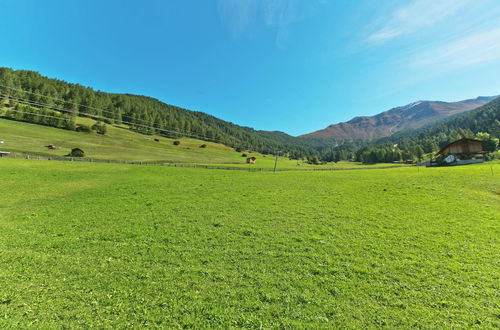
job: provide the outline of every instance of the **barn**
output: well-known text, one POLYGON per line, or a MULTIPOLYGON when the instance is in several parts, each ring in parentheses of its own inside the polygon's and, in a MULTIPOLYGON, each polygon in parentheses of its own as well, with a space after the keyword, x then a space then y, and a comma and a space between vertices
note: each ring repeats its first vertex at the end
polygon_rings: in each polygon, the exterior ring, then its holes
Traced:
POLYGON ((486 152, 484 152, 483 147, 483 141, 474 139, 466 138, 462 138, 462 139, 452 142, 442 148, 436 155, 436 160, 439 162, 443 162, 457 164, 467 164, 472 163, 483 162, 485 159, 486 152))

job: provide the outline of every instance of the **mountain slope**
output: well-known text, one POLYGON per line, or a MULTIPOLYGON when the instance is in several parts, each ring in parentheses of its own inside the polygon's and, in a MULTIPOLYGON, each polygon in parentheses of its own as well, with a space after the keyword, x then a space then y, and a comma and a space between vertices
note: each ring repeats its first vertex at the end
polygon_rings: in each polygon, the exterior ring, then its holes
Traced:
POLYGON ((484 105, 459 116, 444 121, 438 124, 416 130, 412 130, 404 132, 399 132, 389 137, 382 138, 374 142, 380 144, 387 143, 391 144, 398 143, 410 143, 414 145, 423 145, 426 140, 432 140, 440 147, 453 141, 463 137, 470 137, 479 132, 486 132, 491 134, 496 137, 500 137, 500 96, 492 101, 484 105))
POLYGON ((331 125, 324 129, 301 136, 301 138, 330 139, 374 139, 392 135, 396 132, 408 129, 414 129, 423 127, 443 120, 462 113, 470 111, 484 105, 497 97, 494 96, 490 97, 483 97, 455 102, 427 101, 418 101, 402 107, 397 107, 373 116, 356 117, 347 122, 331 125))
MULTIPOLYGON (((500 97, 484 105, 468 112, 446 119, 438 123, 417 129, 409 129, 398 132, 390 136, 377 139, 369 142, 360 140, 349 142, 344 141, 337 146, 324 148, 321 152, 321 160, 332 161, 353 159, 365 163, 371 163, 390 162, 406 160, 422 160, 425 154, 432 155, 445 145, 462 138, 475 138, 478 132, 489 133, 493 138, 500 137, 500 97)), ((494 138, 489 144, 491 148, 494 138)))
MULTIPOLYGON (((313 148, 301 145, 300 141, 289 136, 285 139, 273 139, 274 134, 258 131, 251 128, 240 126, 201 112, 193 111, 174 106, 149 97, 136 95, 108 93, 94 90, 83 86, 45 77, 36 72, 23 70, 14 70, 7 68, 0 68, 0 98, 13 107, 18 103, 25 104, 42 109, 50 109, 62 112, 64 116, 82 116, 100 120, 110 124, 125 124, 134 131, 149 134, 156 134, 168 137, 189 137, 224 144, 231 147, 248 149, 264 153, 273 153, 278 150, 292 152, 300 157, 315 153, 313 148)), ((287 134, 279 133, 280 137, 287 134)))

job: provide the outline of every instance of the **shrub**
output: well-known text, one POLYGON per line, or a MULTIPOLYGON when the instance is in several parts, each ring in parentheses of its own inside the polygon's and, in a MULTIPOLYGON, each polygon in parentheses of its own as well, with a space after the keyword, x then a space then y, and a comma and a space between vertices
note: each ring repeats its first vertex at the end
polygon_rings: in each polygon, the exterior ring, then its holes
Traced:
POLYGON ((208 146, 206 144, 202 144, 201 146, 200 144, 200 148, 205 148, 208 146))
POLYGON ((237 152, 242 152, 242 148, 240 147, 236 147, 235 150, 237 152))
POLYGON ((307 162, 310 164, 315 165, 319 165, 320 163, 320 162, 317 156, 313 156, 311 157, 307 157, 307 162))
POLYGON ((176 140, 177 141, 173 141, 173 145, 177 145, 176 146, 180 145, 180 141, 176 140))
POLYGON ((74 157, 84 157, 85 155, 83 150, 78 148, 73 148, 69 154, 69 156, 74 157))
POLYGON ((490 154, 491 158, 494 159, 500 159, 500 150, 498 150, 490 154))
POLYGON ((106 124, 100 122, 96 122, 91 128, 92 130, 96 131, 97 134, 104 135, 106 134, 107 130, 106 124))
POLYGON ((244 157, 247 157, 247 154, 244 153, 240 156, 244 157))
POLYGON ((91 128, 87 125, 81 124, 79 124, 77 125, 75 130, 79 132, 83 132, 87 133, 91 131, 91 128))

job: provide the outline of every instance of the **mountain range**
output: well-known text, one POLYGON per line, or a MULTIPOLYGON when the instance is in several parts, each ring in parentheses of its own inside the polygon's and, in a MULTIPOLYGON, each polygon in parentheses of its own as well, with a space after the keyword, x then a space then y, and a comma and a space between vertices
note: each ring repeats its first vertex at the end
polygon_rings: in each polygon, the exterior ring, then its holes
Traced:
POLYGON ((452 117, 475 109, 495 99, 497 96, 481 96, 476 98, 455 102, 429 101, 418 101, 404 106, 393 108, 373 116, 366 116, 356 117, 349 121, 328 126, 324 129, 300 136, 301 138, 310 139, 362 139, 371 140, 392 135, 394 133, 408 129, 416 129, 431 125, 452 117))
POLYGON ((10 119, 26 121, 52 126, 56 124, 44 119, 57 117, 63 122, 70 123, 72 116, 88 117, 105 123, 130 129, 137 132, 160 135, 168 137, 188 137, 225 144, 238 150, 252 150, 267 154, 279 151, 287 153, 292 159, 316 155, 321 152, 336 147, 352 151, 367 143, 375 146, 379 139, 383 140, 389 137, 396 139, 413 135, 427 128, 449 123, 439 128, 439 137, 432 137, 438 145, 452 138, 473 134, 478 131, 491 132, 496 131, 497 121, 500 122, 500 98, 491 103, 495 96, 481 97, 457 102, 419 101, 401 107, 397 107, 373 116, 357 117, 347 122, 329 126, 325 129, 297 137, 278 131, 261 131, 231 123, 202 112, 188 110, 145 96, 109 93, 55 79, 51 79, 32 71, 0 68, 0 97, 11 111, 10 119))

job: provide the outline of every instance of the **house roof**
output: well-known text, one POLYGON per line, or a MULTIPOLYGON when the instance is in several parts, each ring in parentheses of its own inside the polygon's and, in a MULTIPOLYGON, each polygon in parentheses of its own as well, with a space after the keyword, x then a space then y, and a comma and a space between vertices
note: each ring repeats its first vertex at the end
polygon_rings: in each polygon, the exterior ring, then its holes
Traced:
POLYGON ((456 143, 461 142, 466 142, 464 141, 471 142, 479 142, 482 144, 485 142, 480 140, 468 138, 463 138, 458 140, 457 140, 450 143, 446 145, 437 152, 436 155, 437 156, 443 153, 445 149, 446 149, 450 146, 456 143))

